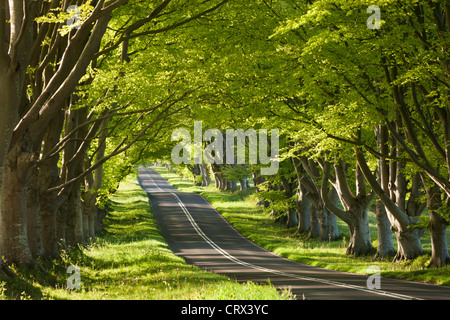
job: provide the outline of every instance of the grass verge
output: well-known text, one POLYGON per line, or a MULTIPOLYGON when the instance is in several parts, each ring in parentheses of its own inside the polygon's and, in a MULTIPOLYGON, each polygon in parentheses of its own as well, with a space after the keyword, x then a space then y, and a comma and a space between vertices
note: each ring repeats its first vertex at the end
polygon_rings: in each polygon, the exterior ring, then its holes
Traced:
POLYGON ((194 299, 223 300, 239 299, 248 300, 275 300, 292 298, 288 292, 278 292, 273 286, 250 283, 239 283, 226 277, 186 264, 184 260, 171 252, 159 231, 151 210, 146 193, 141 189, 134 176, 125 181, 111 200, 111 206, 105 221, 105 229, 93 243, 63 253, 61 260, 42 262, 46 272, 34 269, 13 268, 19 276, 13 279, 0 277, 0 299, 55 299, 84 300, 115 299, 132 300, 143 299, 147 300, 194 299), (81 288, 72 290, 67 289, 67 268, 71 265, 77 265, 80 270, 81 288))
MULTIPOLYGON (((421 240, 423 248, 426 254, 411 261, 397 262, 387 259, 383 261, 372 261, 372 256, 353 257, 345 254, 349 239, 349 233, 346 224, 338 219, 338 227, 344 239, 337 241, 323 242, 313 239, 307 239, 307 235, 294 235, 294 231, 274 222, 274 218, 263 212, 262 208, 258 207, 252 190, 230 192, 217 190, 213 185, 206 187, 195 186, 191 181, 183 178, 173 171, 169 171, 164 167, 155 167, 155 169, 175 187, 183 191, 200 193, 233 225, 244 235, 259 245, 282 256, 302 263, 325 268, 348 272, 366 274, 369 267, 375 265, 379 267, 382 276, 450 286, 450 265, 442 268, 426 268, 431 256, 431 244, 429 232, 427 230, 421 240)), ((369 224, 374 247, 377 247, 376 241, 377 235, 376 219, 374 213, 369 213, 369 224)), ((396 246, 396 240, 393 236, 394 246, 396 246)))

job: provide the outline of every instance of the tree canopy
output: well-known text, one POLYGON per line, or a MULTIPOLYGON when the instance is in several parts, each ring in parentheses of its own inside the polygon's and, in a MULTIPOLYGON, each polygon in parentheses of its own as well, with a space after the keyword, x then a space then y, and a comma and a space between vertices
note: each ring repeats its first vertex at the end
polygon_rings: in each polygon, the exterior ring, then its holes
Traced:
MULTIPOLYGON (((449 262, 446 233, 450 218, 448 207, 450 197, 449 48, 450 8, 446 1, 383 1, 379 6, 380 22, 368 1, 318 0, 314 1, 268 0, 243 1, 237 0, 153 0, 41 1, 26 0, 0 4, 0 33, 4 39, 0 45, 0 183, 0 250, 7 263, 36 264, 39 258, 58 258, 60 245, 69 246, 87 242, 95 237, 108 196, 136 165, 159 161, 171 161, 172 132, 182 127, 193 133, 193 121, 202 121, 203 129, 278 130, 280 134, 279 167, 275 176, 261 176, 261 164, 189 164, 184 166, 196 175, 202 175, 205 184, 212 175, 219 189, 235 189, 238 180, 244 190, 250 178, 264 205, 277 216, 286 218, 286 225, 324 240, 337 239, 336 218, 348 224, 351 236, 347 253, 357 255, 375 253, 382 258, 395 253, 398 260, 411 259, 423 254, 420 239, 425 227, 431 232, 433 245, 432 266, 441 266, 449 262), (368 229, 368 211, 375 202, 379 233, 378 248, 373 248, 368 229), (393 248, 392 231, 397 239, 398 247, 393 248)), ((279 137, 269 136, 272 142, 279 137)))

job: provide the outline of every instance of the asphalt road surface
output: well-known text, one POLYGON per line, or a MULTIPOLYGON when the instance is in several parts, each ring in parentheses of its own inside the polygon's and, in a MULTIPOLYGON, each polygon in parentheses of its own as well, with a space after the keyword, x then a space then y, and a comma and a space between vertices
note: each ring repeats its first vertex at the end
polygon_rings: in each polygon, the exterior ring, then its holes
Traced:
POLYGON ((269 279, 271 284, 278 288, 289 288, 298 299, 355 300, 409 300, 414 299, 427 300, 450 299, 450 288, 440 286, 386 278, 373 279, 378 275, 373 275, 368 284, 369 275, 359 275, 329 270, 298 263, 279 256, 255 244, 243 236, 218 213, 205 198, 197 194, 181 192, 173 187, 152 168, 138 168, 138 179, 141 186, 147 193, 160 229, 170 248, 175 254, 184 258, 186 262, 210 271, 226 275, 240 281, 251 281, 265 284, 269 279))

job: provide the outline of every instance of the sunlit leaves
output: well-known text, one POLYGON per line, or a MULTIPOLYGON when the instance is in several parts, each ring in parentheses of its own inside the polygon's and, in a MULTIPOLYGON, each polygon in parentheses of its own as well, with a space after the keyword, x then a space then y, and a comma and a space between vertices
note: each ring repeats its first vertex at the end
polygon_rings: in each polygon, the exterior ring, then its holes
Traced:
POLYGON ((74 28, 79 27, 90 15, 94 9, 90 2, 87 2, 78 6, 72 6, 68 11, 64 11, 60 8, 54 9, 50 12, 43 16, 36 18, 36 23, 57 23, 62 24, 59 30, 60 34, 63 36, 70 32, 74 28), (73 21, 69 20, 73 19, 73 21), (67 22, 70 21, 70 23, 67 22))

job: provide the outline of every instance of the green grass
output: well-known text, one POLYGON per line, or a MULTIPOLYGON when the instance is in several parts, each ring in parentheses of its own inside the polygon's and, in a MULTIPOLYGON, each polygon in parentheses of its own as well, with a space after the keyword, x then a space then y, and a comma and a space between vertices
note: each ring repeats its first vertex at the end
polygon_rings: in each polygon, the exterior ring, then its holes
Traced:
POLYGON ((122 185, 111 201, 111 208, 104 222, 106 227, 93 243, 64 253, 62 259, 49 262, 41 262, 46 270, 13 268, 19 277, 12 279, 0 278, 0 299, 87 299, 91 300, 106 299, 130 299, 163 300, 176 299, 208 299, 212 300, 229 299, 269 300, 294 298, 287 292, 278 292, 273 286, 250 283, 239 283, 226 277, 186 264, 184 260, 171 252, 159 231, 146 195, 140 187, 134 177, 130 177, 122 185), (69 265, 77 265, 80 269, 81 289, 68 290, 66 284, 68 275, 66 271, 69 265))
MULTIPOLYGON (((376 265, 380 268, 382 276, 399 278, 421 282, 425 282, 450 286, 450 266, 439 268, 426 268, 431 256, 431 246, 430 235, 427 230, 422 238, 422 246, 426 254, 412 261, 397 262, 387 259, 383 261, 372 261, 372 256, 353 257, 345 254, 349 239, 349 233, 346 224, 338 218, 338 226, 343 239, 338 241, 328 242, 323 242, 313 239, 306 239, 306 235, 294 235, 295 230, 286 228, 279 224, 274 222, 274 218, 263 212, 262 208, 258 207, 252 190, 231 192, 227 191, 219 191, 212 185, 205 187, 192 186, 191 181, 184 179, 174 172, 162 167, 156 167, 157 171, 173 185, 183 191, 200 193, 211 202, 214 207, 244 235, 259 245, 284 257, 307 264, 320 267, 348 272, 366 274, 369 266, 376 265)), ((374 247, 378 246, 376 242, 377 234, 376 219, 374 213, 369 213, 370 221, 370 230, 374 247)), ((450 237, 447 232, 448 242, 450 244, 450 237)), ((396 246, 396 240, 393 236, 394 246, 396 246)))

